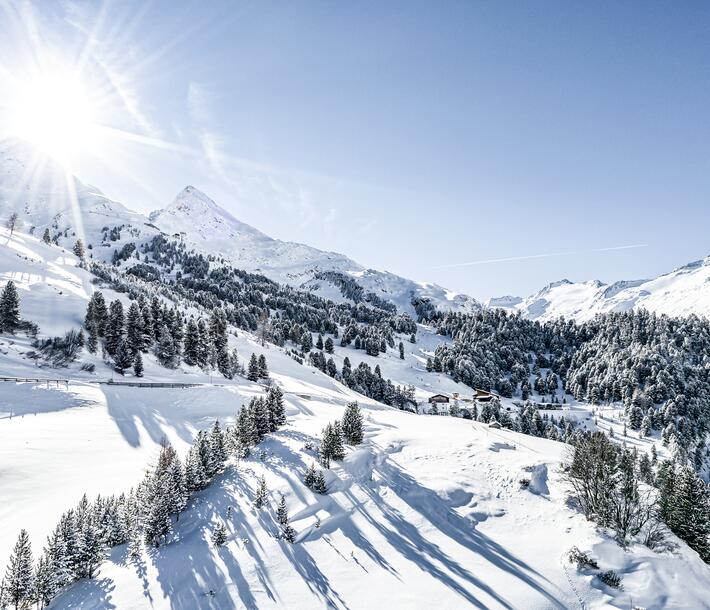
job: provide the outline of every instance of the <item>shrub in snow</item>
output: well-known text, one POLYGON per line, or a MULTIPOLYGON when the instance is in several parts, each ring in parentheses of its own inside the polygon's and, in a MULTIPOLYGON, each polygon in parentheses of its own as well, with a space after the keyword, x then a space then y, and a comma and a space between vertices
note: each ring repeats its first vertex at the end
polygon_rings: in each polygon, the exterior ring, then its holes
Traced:
POLYGON ((570 563, 574 563, 579 570, 588 569, 598 569, 599 567, 597 562, 586 553, 582 551, 577 547, 573 546, 568 553, 568 559, 570 563))
POLYGON ((607 570, 609 571, 600 572, 597 576, 601 582, 610 587, 621 590, 623 587, 621 583, 621 577, 617 573, 612 570, 607 570))

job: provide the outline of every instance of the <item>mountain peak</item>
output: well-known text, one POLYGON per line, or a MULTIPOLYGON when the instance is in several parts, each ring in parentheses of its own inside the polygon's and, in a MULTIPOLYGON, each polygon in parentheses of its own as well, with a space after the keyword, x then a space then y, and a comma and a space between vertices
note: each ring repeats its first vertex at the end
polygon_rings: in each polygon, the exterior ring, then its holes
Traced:
POLYGON ((150 220, 156 224, 160 229, 168 233, 184 233, 198 241, 218 243, 224 241, 230 242, 236 239, 263 240, 271 239, 258 230, 238 220, 202 191, 191 185, 188 185, 179 192, 171 204, 164 209, 155 211, 150 214, 150 220))

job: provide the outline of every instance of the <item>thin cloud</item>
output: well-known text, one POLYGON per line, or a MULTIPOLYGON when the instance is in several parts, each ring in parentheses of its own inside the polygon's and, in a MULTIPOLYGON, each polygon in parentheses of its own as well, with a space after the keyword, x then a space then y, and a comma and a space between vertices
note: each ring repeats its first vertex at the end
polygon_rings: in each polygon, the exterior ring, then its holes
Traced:
POLYGON ((485 259, 481 260, 441 265, 428 267, 432 269, 439 269, 481 265, 538 259, 602 252, 642 248, 647 247, 649 244, 632 244, 628 245, 614 246, 609 247, 574 251, 545 253, 492 259, 485 259))

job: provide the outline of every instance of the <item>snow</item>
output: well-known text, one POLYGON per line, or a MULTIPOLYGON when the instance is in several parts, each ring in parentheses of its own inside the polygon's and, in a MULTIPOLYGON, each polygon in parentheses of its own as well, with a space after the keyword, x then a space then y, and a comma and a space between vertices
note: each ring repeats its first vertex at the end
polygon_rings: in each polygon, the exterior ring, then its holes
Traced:
POLYGON ((535 294, 523 299, 516 297, 504 297, 489 300, 487 305, 521 313, 528 318, 541 321, 551 320, 562 316, 580 321, 590 320, 598 313, 617 312, 643 308, 650 311, 671 316, 687 316, 693 314, 704 316, 710 315, 710 256, 650 280, 620 281, 607 285, 597 280, 578 283, 574 283, 564 280, 550 284, 535 294))
POLYGON ((474 310, 480 306, 472 297, 449 291, 434 284, 415 282, 392 273, 366 269, 342 254, 327 252, 302 244, 277 240, 238 220, 193 186, 187 186, 167 208, 151 213, 150 220, 167 234, 179 236, 202 250, 219 253, 239 267, 251 272, 260 273, 275 281, 298 287, 307 287, 325 298, 342 301, 341 293, 326 280, 315 280, 315 274, 320 271, 337 271, 355 277, 366 293, 371 292, 396 305, 400 311, 414 313, 411 303, 412 295, 431 299, 438 307, 466 311, 474 310))
MULTIPOLYGON (((394 608, 628 608, 637 603, 649 608, 704 608, 710 598, 710 569, 682 542, 674 552, 656 553, 637 545, 623 549, 569 505, 559 471, 567 446, 457 418, 418 415, 394 410, 359 395, 311 367, 299 365, 282 350, 241 331, 229 340, 244 362, 252 352, 266 354, 272 379, 284 389, 289 424, 268 438, 250 458, 232 463, 215 484, 194 498, 177 525, 172 543, 145 553, 139 566, 127 561, 125 547, 114 548, 96 579, 77 582, 52 603, 52 609, 87 608, 220 608, 375 608, 386 604, 394 608), (327 473, 328 495, 316 496, 302 484, 302 473, 316 457, 305 445, 315 442, 325 424, 342 416, 346 403, 358 399, 365 417, 365 442, 327 473), (564 557, 573 544, 595 556, 602 569, 614 569, 623 577, 624 591, 609 589, 590 573, 578 572, 564 557), (275 537, 274 508, 281 492, 285 496, 298 543, 291 545, 275 537), (232 506, 228 543, 218 550, 209 544, 211 528, 226 515, 232 506), (257 513, 251 506, 255 483, 264 474, 270 491, 271 508, 257 513)), ((119 387, 105 383, 113 374, 100 358, 85 354, 69 369, 40 368, 26 353, 32 348, 26 336, 0 336, 0 375, 69 379, 70 383, 0 383, 0 558, 7 557, 20 528, 28 527, 36 554, 61 513, 75 505, 82 495, 122 493, 138 482, 155 457, 164 436, 183 454, 197 430, 207 428, 215 418, 230 423, 242 405, 265 390, 241 378, 229 381, 183 366, 173 372, 158 366, 151 355, 145 358, 145 380, 199 383, 200 387, 165 389, 119 387), (81 361, 96 365, 95 374, 79 371, 81 361)), ((0 286, 13 279, 20 289, 22 315, 39 323, 41 336, 57 335, 80 325, 93 284, 72 253, 19 232, 12 236, 3 228, 0 232, 0 286)), ((402 336, 406 357, 401 361, 396 347, 376 358, 336 342, 334 358, 340 367, 346 354, 354 366, 364 360, 398 384, 413 384, 420 401, 436 392, 470 394, 471 390, 444 375, 425 373, 426 358, 444 338, 420 324, 415 345, 402 336)), ((589 408, 575 403, 553 414, 578 417, 590 426, 613 427, 619 436, 621 425, 612 408, 593 420, 589 408)), ((627 442, 647 451, 654 440, 628 436, 627 442)), ((689 279, 707 266, 701 265, 678 272, 678 278, 689 279)), ((107 300, 128 297, 104 290, 107 300)))

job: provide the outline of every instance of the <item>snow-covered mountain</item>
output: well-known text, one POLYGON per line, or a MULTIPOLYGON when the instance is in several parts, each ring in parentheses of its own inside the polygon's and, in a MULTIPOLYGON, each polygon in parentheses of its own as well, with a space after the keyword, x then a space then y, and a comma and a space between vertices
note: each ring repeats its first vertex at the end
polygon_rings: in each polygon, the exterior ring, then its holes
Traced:
POLYGON ((271 279, 297 287, 306 288, 328 298, 339 300, 345 298, 345 291, 341 287, 349 278, 362 288, 363 296, 367 298, 368 293, 394 304, 402 311, 413 312, 411 301, 413 297, 430 299, 435 306, 455 310, 472 311, 481 306, 470 296, 452 292, 435 284, 413 281, 394 274, 365 268, 342 254, 324 251, 302 244, 274 239, 235 218, 201 191, 188 185, 167 208, 150 213, 150 221, 166 233, 184 238, 202 249, 220 253, 240 268, 263 274, 271 279), (325 272, 334 272, 343 276, 334 276, 325 272))
POLYGON ((619 281, 609 285, 597 280, 575 283, 565 279, 548 285, 536 293, 525 298, 507 296, 491 299, 487 302, 488 306, 501 308, 521 313, 527 318, 543 321, 563 316, 581 321, 589 320, 599 313, 616 312, 642 308, 653 312, 675 316, 686 316, 692 314, 710 317, 710 256, 705 259, 693 262, 651 280, 619 281))
POLYGON ((437 307, 471 312, 481 305, 469 296, 453 292, 434 284, 413 281, 394 274, 366 268, 342 254, 324 251, 302 244, 274 239, 237 219, 196 188, 189 186, 183 189, 169 206, 145 216, 130 210, 120 203, 107 198, 98 188, 87 185, 26 143, 15 139, 0 141, 0 219, 5 220, 15 211, 20 215, 19 229, 41 236, 46 228, 60 245, 71 246, 79 236, 94 247, 105 246, 100 251, 94 250, 95 256, 109 257, 122 242, 148 240, 161 231, 171 236, 175 235, 204 253, 224 256, 237 267, 262 274, 276 281, 312 291, 333 300, 378 298, 396 305, 400 311, 413 313, 412 297, 429 299, 437 307), (120 240, 107 240, 106 230, 117 226, 126 228, 120 240))
POLYGON ((70 245, 80 236, 88 243, 99 241, 103 228, 121 225, 132 225, 138 230, 156 234, 155 230, 145 226, 147 219, 140 214, 131 211, 121 204, 106 197, 98 188, 85 184, 59 164, 21 140, 9 139, 0 142, 0 218, 6 219, 15 211, 19 216, 19 229, 41 237, 45 229, 49 229, 52 237, 70 245))

